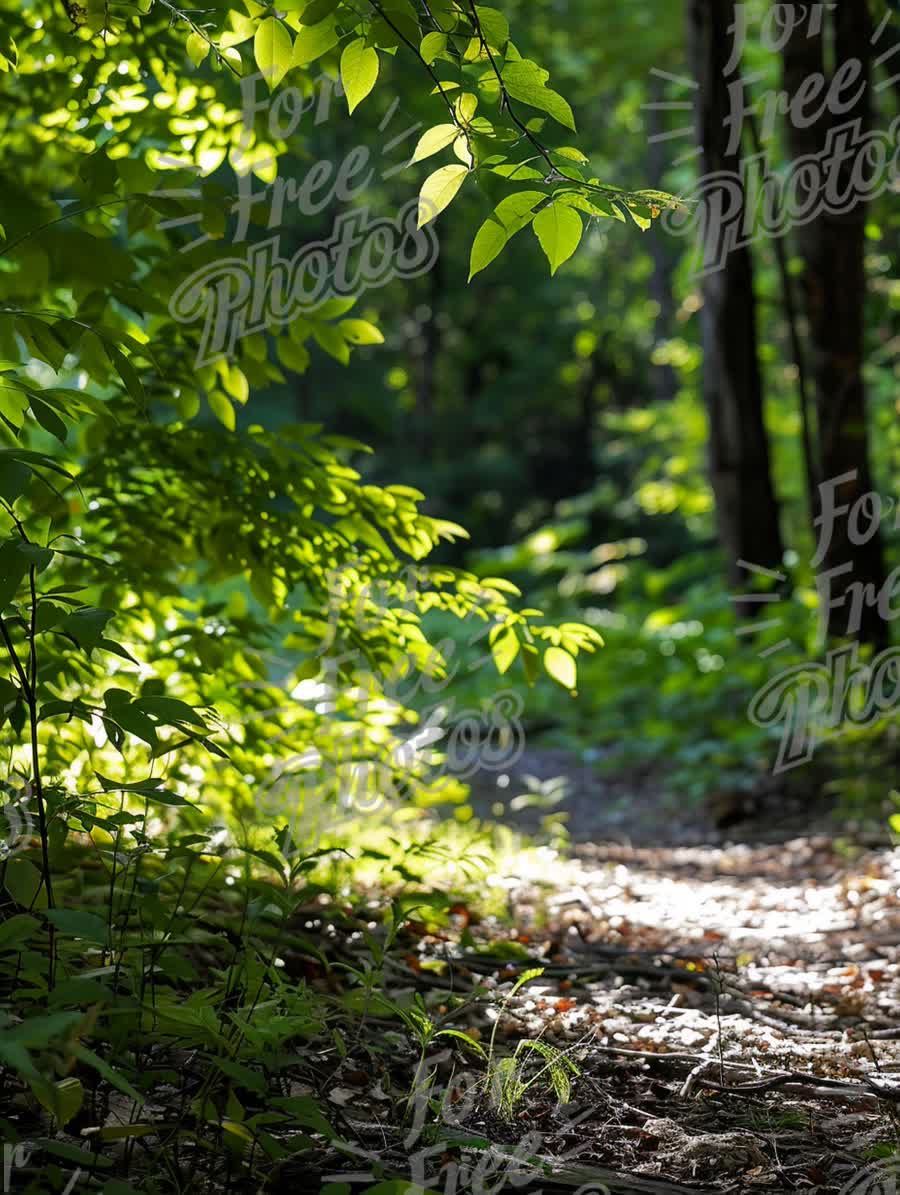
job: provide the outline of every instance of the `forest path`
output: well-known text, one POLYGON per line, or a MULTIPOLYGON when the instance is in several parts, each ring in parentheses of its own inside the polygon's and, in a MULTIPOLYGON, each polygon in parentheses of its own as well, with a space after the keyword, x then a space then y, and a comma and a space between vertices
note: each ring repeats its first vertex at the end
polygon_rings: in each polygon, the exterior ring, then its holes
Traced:
MULTIPOLYGON (((449 985, 458 995, 486 982, 493 1000, 476 1002, 449 1023, 487 1044, 495 1030, 500 1050, 507 1053, 525 1038, 560 1051, 575 1064, 568 1103, 560 1107, 545 1075, 505 1119, 480 1104, 460 1116, 457 1129, 489 1139, 502 1160, 529 1152, 549 1167, 541 1176, 511 1169, 496 1190, 664 1193, 678 1191, 765 1192, 816 1191, 833 1195, 897 1195, 900 1179, 900 851, 851 845, 824 834, 784 838, 792 823, 789 810, 767 843, 702 842, 703 823, 686 821, 662 798, 637 803, 619 824, 635 819, 644 840, 649 809, 667 845, 633 845, 629 840, 580 843, 567 858, 549 846, 511 856, 509 874, 489 877, 489 885, 504 890, 509 916, 478 918, 462 907, 451 934, 410 936, 407 979, 439 1001, 449 985), (532 967, 542 971, 513 994, 515 980, 532 967), (672 845, 687 836, 693 845, 672 845)), ((576 812, 576 830, 609 824, 609 814, 583 814, 593 782, 573 785, 561 807, 576 812)), ((475 801, 492 805, 498 796, 494 780, 475 801)), ((524 827, 542 811, 525 809, 513 820, 524 827)), ((559 758, 543 758, 544 779, 555 774, 559 758)), ((505 792, 522 791, 515 776, 505 792)))
MULTIPOLYGON (((885 1156, 898 1147, 897 1104, 900 1099, 900 854, 886 850, 837 853, 824 835, 780 844, 644 848, 615 845, 584 847, 568 862, 547 848, 533 856, 529 873, 504 878, 515 930, 498 942, 499 925, 488 923, 469 929, 482 941, 459 962, 501 984, 529 965, 545 969, 514 996, 501 1018, 500 1039, 536 1038, 577 1058, 581 1075, 573 1086, 573 1108, 586 1099, 595 1106, 575 1135, 554 1128, 554 1113, 545 1109, 545 1120, 529 1105, 529 1120, 546 1126, 546 1148, 565 1141, 569 1153, 555 1174, 564 1187, 592 1176, 611 1190, 662 1190, 672 1182, 694 1190, 843 1192, 847 1195, 888 1195, 897 1191, 900 1164, 885 1156), (631 1174, 624 1187, 610 1176, 631 1174)), ((492 1031, 491 1013, 472 1025, 483 1039, 492 1031)))
MULTIPOLYGON (((505 1112, 484 1099, 467 1102, 460 1074, 484 1074, 484 1063, 456 1043, 453 1063, 435 1077, 451 1100, 445 1168, 427 1191, 628 1193, 723 1192, 734 1194, 818 1191, 826 1195, 896 1195, 900 1187, 900 851, 835 836, 843 827, 822 808, 814 819, 808 807, 769 797, 768 815, 725 830, 717 829, 708 807, 679 800, 647 776, 604 776, 595 765, 561 751, 533 748, 506 775, 481 774, 472 786, 475 811, 525 832, 539 831, 546 814, 565 812, 573 849, 565 853, 548 845, 509 854, 505 873, 485 876, 486 888, 503 897, 505 916, 481 916, 465 905, 455 906, 452 928, 433 934, 411 922, 398 943, 406 953, 393 974, 403 1000, 418 992, 442 1024, 473 1035, 495 1060, 519 1050, 527 1092, 505 1112), (554 1092, 552 1056, 567 1070, 554 1092), (453 996, 467 1001, 454 1013, 453 996), (538 972, 515 989, 525 972, 538 972)), ((379 1111, 375 1101, 363 1114, 370 1126, 379 1111)))

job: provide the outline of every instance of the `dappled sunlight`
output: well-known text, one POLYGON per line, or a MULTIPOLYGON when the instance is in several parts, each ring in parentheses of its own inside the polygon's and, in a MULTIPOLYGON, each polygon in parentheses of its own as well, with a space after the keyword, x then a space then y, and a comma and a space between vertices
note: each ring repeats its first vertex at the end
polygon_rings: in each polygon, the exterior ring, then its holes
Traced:
POLYGON ((800 4, 729 0, 306 0, 185 7, 175 0, 0 0, 0 1195, 504 1195, 791 1195, 894 1195, 900 1173, 900 501, 900 213, 897 208, 900 0, 800 4))

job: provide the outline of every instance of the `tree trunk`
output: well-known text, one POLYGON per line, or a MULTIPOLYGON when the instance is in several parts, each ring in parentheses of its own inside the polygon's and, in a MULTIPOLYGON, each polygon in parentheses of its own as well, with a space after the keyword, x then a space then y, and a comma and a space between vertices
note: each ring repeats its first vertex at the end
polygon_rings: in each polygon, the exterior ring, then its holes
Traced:
MULTIPOLYGON (((672 278, 673 268, 662 232, 654 225, 648 231, 648 248, 653 265, 649 286, 651 296, 658 306, 654 332, 655 346, 671 338, 675 324, 675 305, 672 290, 672 278)), ((660 79, 652 74, 648 86, 650 102, 646 110, 647 148, 646 157, 649 188, 662 190, 665 167, 663 144, 659 137, 663 130, 658 104, 663 101, 664 90, 660 79)), ((679 387, 676 372, 669 363, 653 366, 652 377, 656 399, 669 400, 675 397, 679 387)))
MULTIPOLYGON (((819 518, 825 504, 851 509, 856 501, 873 490, 867 434, 866 396, 863 375, 866 284, 864 266, 866 204, 852 198, 842 213, 823 212, 795 231, 804 266, 803 295, 808 323, 818 431, 816 473, 825 488, 820 491, 819 518)), ((849 517, 845 514, 835 517, 831 534, 824 533, 831 520, 816 534, 826 545, 820 567, 820 588, 829 607, 825 619, 830 636, 854 636, 879 644, 886 640, 886 627, 873 604, 856 605, 854 618, 853 588, 862 585, 877 593, 886 582, 879 530, 863 543, 851 543, 849 517)), ((788 115, 788 139, 793 160, 809 154, 820 155, 826 177, 832 169, 824 154, 829 131, 858 121, 861 134, 870 129, 871 47, 872 30, 867 0, 842 0, 833 13, 835 71, 844 63, 857 61, 863 69, 854 86, 843 89, 840 97, 857 96, 853 107, 833 116, 823 104, 821 117, 805 130, 788 115)), ((783 54, 785 90, 794 97, 809 78, 824 72, 823 35, 810 33, 807 21, 800 21, 788 41, 783 54)), ((851 156, 837 172, 837 194, 849 193, 853 160, 851 156)))
MULTIPOLYGON (((759 367, 752 256, 748 246, 724 249, 741 224, 741 204, 732 204, 727 224, 709 207, 704 232, 704 260, 718 263, 704 273, 702 323, 704 355, 703 390, 709 418, 709 465, 717 512, 719 535, 732 585, 746 584, 747 574, 740 562, 778 569, 783 555, 777 503, 771 479, 769 451, 764 419, 761 372, 759 367)), ((697 128, 703 176, 726 171, 732 188, 739 187, 740 149, 730 147, 727 121, 731 108, 726 69, 731 50, 729 26, 735 24, 735 0, 689 0, 690 49, 697 83, 697 128)), ((756 607, 740 603, 741 614, 749 614, 756 607)))

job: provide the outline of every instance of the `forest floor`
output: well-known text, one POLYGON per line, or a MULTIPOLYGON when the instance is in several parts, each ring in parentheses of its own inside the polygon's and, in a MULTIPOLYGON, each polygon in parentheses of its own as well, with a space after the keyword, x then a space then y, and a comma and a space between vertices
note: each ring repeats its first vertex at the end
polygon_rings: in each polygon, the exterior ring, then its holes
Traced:
MULTIPOLYGON (((485 1065, 454 1041, 451 1058, 436 1066, 435 1084, 444 1088, 443 1128, 425 1163, 415 1130, 402 1141, 387 1128, 389 1073, 400 1060, 336 1087, 329 1097, 352 1122, 379 1136, 369 1155, 380 1173, 403 1173, 432 1191, 607 1191, 840 1192, 851 1195, 896 1195, 900 1181, 900 895, 900 851, 837 843, 831 834, 792 835, 792 814, 757 831, 754 842, 724 842, 722 834, 680 817, 664 801, 648 828, 646 803, 636 802, 617 835, 600 836, 619 805, 613 800, 602 815, 575 783, 568 798, 575 839, 597 834, 597 844, 581 843, 567 860, 548 848, 532 853, 517 873, 490 880, 505 890, 509 916, 480 919, 465 906, 456 908, 454 932, 431 933, 412 922, 399 940, 407 953, 394 966, 395 1000, 420 991, 432 1016, 506 1055, 525 1039, 542 1045, 520 1048, 522 1082, 533 1082, 502 1109, 466 1097, 467 1073, 485 1065), (491 996, 454 1009, 453 1000, 487 984, 491 996), (543 971, 513 992, 516 981, 530 967, 543 971)), ((530 767, 552 769, 560 760, 532 759, 530 767)))
MULTIPOLYGON (((108 1067, 90 1083, 90 1098, 48 1145, 39 1110, 21 1086, 0 1090, 0 1126, 85 1170, 126 1173, 135 1186, 105 1185, 106 1195, 150 1189, 165 1170, 166 1190, 252 1192, 287 1190, 335 1195, 455 1195, 718 1192, 739 1195, 814 1191, 829 1195, 897 1195, 900 1178, 900 852, 889 843, 837 837, 826 813, 803 835, 788 805, 726 831, 648 784, 629 797, 627 780, 603 780, 553 754, 523 759, 522 767, 546 780, 564 773, 572 781, 560 808, 571 816, 572 849, 527 844, 512 850, 501 833, 484 860, 424 855, 370 853, 368 871, 336 871, 332 887, 310 884, 291 914, 257 918, 243 966, 252 970, 254 997, 249 1012, 220 983, 237 972, 245 894, 199 868, 163 974, 148 996, 159 1031, 133 1041, 142 1105, 108 1067), (277 960, 271 1000, 260 1000, 260 959, 277 960), (235 1040, 216 1033, 237 1010, 247 1019, 235 1040)), ((72 864, 86 908, 104 909, 107 874, 86 849, 72 864)), ((521 791, 521 775, 475 788, 474 803, 484 813, 521 791)), ((88 966, 81 979, 108 975, 99 944, 68 954, 68 967, 88 966)), ((119 1066, 125 1056, 112 1017, 99 1042, 119 1066)), ((120 1018, 134 1006, 92 983, 120 1018)), ((513 821, 540 823, 541 810, 517 805, 513 821)), ((255 878, 252 890, 269 901, 278 886, 255 878)))

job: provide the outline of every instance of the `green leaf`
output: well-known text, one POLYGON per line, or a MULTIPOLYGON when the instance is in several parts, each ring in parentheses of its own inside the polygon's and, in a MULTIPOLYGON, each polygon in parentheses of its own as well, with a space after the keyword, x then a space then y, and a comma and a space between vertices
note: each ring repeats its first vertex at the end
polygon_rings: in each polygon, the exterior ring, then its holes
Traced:
MULTIPOLYGON (((197 808, 194 804, 182 796, 164 788, 159 788, 148 792, 145 794, 148 800, 169 807, 186 807, 197 808)), ((204 742, 208 748, 211 744, 204 742)))
POLYGON ((563 166, 571 161, 577 163, 584 164, 590 161, 582 151, 575 147, 564 146, 555 148, 551 152, 551 156, 555 162, 561 158, 563 166))
MULTIPOLYGON (((109 1125, 101 1128, 97 1135, 101 1141, 118 1141, 158 1135, 161 1129, 178 1126, 168 1125, 162 1121, 156 1121, 151 1123, 132 1122, 127 1124, 109 1125)), ((106 1184, 103 1189, 102 1195, 113 1195, 110 1184, 106 1184)))
MULTIPOLYGON (((57 982, 52 993, 47 997, 53 1007, 65 1007, 72 1004, 82 1007, 86 1005, 114 1003, 115 998, 111 990, 95 979, 73 978, 57 982)), ((116 822, 111 822, 109 827, 112 834, 116 834, 116 822)))
POLYGON ((132 654, 127 651, 122 645, 105 637, 102 637, 97 640, 96 646, 98 650, 106 651, 132 663, 137 664, 138 662, 132 654))
POLYGON ((259 24, 254 37, 254 55, 257 66, 272 91, 276 88, 292 65, 293 55, 293 47, 290 35, 284 24, 274 17, 268 17, 259 24))
POLYGON ((582 220, 578 212, 569 207, 553 204, 540 211, 533 222, 533 229, 550 264, 552 276, 573 255, 581 240, 583 229, 582 220))
POLYGON ((73 475, 47 454, 17 448, 0 450, 0 456, 22 461, 30 464, 47 468, 70 480, 74 479, 73 475))
MULTIPOLYGON (((105 1183, 100 1192, 100 1195, 142 1195, 138 1189, 123 1181, 116 1179, 110 1179, 105 1183)), ((150 1127, 158 1134, 160 1125, 150 1127)), ((104 1130, 101 1130, 100 1135, 102 1139, 104 1130)))
POLYGON ((234 32, 225 32, 219 39, 218 44, 221 50, 230 49, 246 41, 254 35, 256 27, 250 17, 231 9, 228 16, 234 32))
POLYGON ((114 616, 114 611, 91 607, 84 607, 75 611, 57 624, 57 628, 71 636, 80 647, 89 651, 94 647, 100 645, 105 627, 114 616))
POLYGON ((425 159, 445 148, 454 142, 459 134, 459 129, 457 125, 450 123, 436 125, 425 132, 420 139, 411 158, 411 164, 425 159))
POLYGON ((28 1048, 44 1049, 59 1038, 69 1037, 73 1030, 83 1021, 83 1014, 79 1012, 56 1012, 51 1014, 29 1017, 13 1028, 5 1026, 0 1043, 15 1042, 28 1048))
POLYGON ((302 19, 304 24, 314 25, 320 22, 337 9, 341 0, 311 0, 302 10, 302 19))
POLYGON ((2 725, 12 712, 21 696, 18 686, 5 678, 0 678, 0 725, 2 725))
POLYGON ((371 92, 377 80, 379 69, 379 59, 377 50, 366 45, 365 38, 358 38, 348 44, 342 53, 340 65, 341 79, 348 103, 350 115, 356 108, 371 92))
POLYGON ((80 1166, 90 1170, 99 1168, 108 1169, 113 1166, 113 1159, 91 1151, 82 1149, 57 1140, 44 1138, 38 1138, 33 1141, 36 1148, 43 1152, 49 1153, 75 1166, 80 1166))
POLYGON ((543 192, 533 191, 523 191, 504 198, 480 228, 474 240, 471 252, 469 280, 493 261, 499 254, 513 235, 527 225, 534 218, 534 209, 547 198, 543 192))
POLYGON ((4 885, 6 890, 17 904, 24 908, 41 907, 46 905, 46 889, 42 888, 41 873, 31 860, 20 857, 7 860, 4 885))
POLYGON ((286 368, 300 374, 304 373, 308 367, 311 359, 309 351, 303 345, 298 344, 286 337, 280 337, 277 341, 277 352, 279 360, 286 368))
POLYGON ((21 390, 4 385, 0 389, 0 414, 13 429, 17 431, 22 427, 26 412, 29 406, 29 396, 21 390))
POLYGON ((420 46, 420 55, 426 65, 431 65, 439 55, 446 50, 448 42, 447 33, 433 31, 423 36, 420 46))
POLYGON ((492 629, 489 639, 491 650, 496 668, 501 675, 505 675, 519 654, 520 642, 512 626, 499 626, 492 629))
POLYGON ((197 726, 205 731, 209 728, 203 718, 197 714, 194 708, 185 702, 171 697, 160 695, 153 695, 138 698, 133 702, 134 706, 154 716, 160 723, 168 725, 176 725, 180 723, 188 723, 197 726))
POLYGON ((224 371, 223 383, 228 393, 241 405, 245 405, 249 399, 249 382, 244 372, 237 365, 233 365, 224 371))
POLYGON ((0 544, 0 613, 14 600, 21 583, 28 571, 29 563, 25 555, 19 551, 19 545, 17 541, 9 540, 0 544))
POLYGON ((546 112, 568 129, 575 131, 575 123, 571 108, 565 99, 554 91, 546 87, 546 81, 550 75, 535 63, 526 59, 508 61, 502 71, 503 84, 511 97, 546 112))
POLYGON ((446 209, 460 189, 469 171, 465 165, 449 165, 439 169, 425 180, 419 195, 418 228, 423 227, 446 209))
POLYGON ((43 572, 53 560, 54 554, 53 550, 42 547, 37 544, 23 542, 18 545, 18 552, 25 557, 29 567, 34 567, 38 573, 43 572))
POLYGON ((216 1058, 215 1066, 231 1079, 241 1086, 250 1091, 261 1093, 266 1092, 266 1085, 263 1075, 257 1071, 228 1059, 216 1058))
POLYGON ((191 32, 188 37, 186 43, 186 48, 188 56, 194 67, 199 67, 208 55, 210 47, 208 41, 201 35, 195 32, 191 32))
POLYGON ((74 1043, 71 1048, 73 1055, 82 1062, 95 1070, 113 1086, 140 1105, 144 1104, 144 1099, 136 1089, 118 1072, 110 1066, 92 1050, 80 1043, 74 1043))
POLYGON ((243 75, 245 67, 239 51, 233 46, 221 48, 221 56, 239 76, 243 75))
POLYGON ((61 1129, 80 1111, 84 1098, 84 1090, 80 1080, 72 1076, 54 1083, 33 1088, 35 1096, 45 1109, 54 1116, 61 1129))
POLYGON ((160 781, 152 778, 135 784, 123 784, 108 778, 95 771, 96 776, 105 792, 126 792, 141 796, 151 801, 171 807, 186 806, 195 807, 183 797, 162 787, 160 781))
POLYGON ((316 1131, 329 1139, 334 1139, 336 1135, 334 1130, 322 1112, 320 1106, 316 1100, 308 1096, 300 1097, 275 1097, 269 1101, 272 1105, 290 1116, 293 1122, 316 1131))
POLYGON ((564 688, 571 692, 575 692, 577 681, 577 669, 575 661, 571 654, 563 649, 552 645, 544 652, 544 663, 547 673, 564 688))
POLYGON ((236 426, 236 418, 233 404, 224 393, 217 391, 210 391, 207 396, 209 407, 220 423, 230 431, 234 431, 236 426))
POLYGON ((61 341, 53 326, 40 319, 26 316, 19 316, 18 321, 26 340, 32 345, 35 355, 47 362, 57 371, 61 368, 66 355, 66 348, 61 341))
POLYGON ((0 952, 16 949, 39 929, 41 923, 35 918, 27 914, 16 914, 3 921, 0 925, 0 952))
POLYGON ((328 324, 316 324, 313 328, 313 334, 316 341, 323 350, 342 364, 347 365, 350 359, 350 354, 347 342, 338 327, 328 324))
POLYGON ((34 396, 31 397, 31 409, 37 422, 47 431, 62 443, 66 442, 67 430, 65 425, 58 415, 47 405, 34 396))
POLYGON ((309 26, 301 26, 294 41, 292 65, 302 67, 317 59, 334 47, 341 38, 337 29, 335 16, 331 15, 324 20, 309 26))
POLYGON ((648 207, 625 204, 625 208, 632 220, 641 231, 645 231, 651 227, 652 222, 651 209, 648 207))
POLYGON ((79 910, 53 909, 46 912, 47 918, 61 933, 90 941, 105 947, 108 943, 108 927, 105 921, 97 915, 79 910))
POLYGON ((143 385, 133 363, 117 347, 105 342, 104 347, 109 358, 130 396, 143 406, 146 400, 143 385))
POLYGON ((134 736, 154 749, 158 743, 154 722, 133 706, 123 704, 110 711, 110 716, 123 731, 134 736))
POLYGON ((356 345, 384 344, 384 337, 379 329, 367 321, 359 319, 344 319, 339 322, 338 326, 341 333, 347 342, 356 345))
POLYGON ((490 167, 491 172, 514 182, 519 182, 543 180, 545 176, 543 172, 532 167, 521 163, 501 163, 490 167))
POLYGON ((503 13, 496 9, 491 7, 476 6, 476 12, 481 31, 486 41, 491 47, 503 50, 510 37, 510 29, 508 20, 503 13))
POLYGON ((487 1059, 487 1054, 481 1044, 463 1032, 452 1029, 446 1029, 438 1031, 435 1035, 435 1038, 442 1037, 452 1037, 460 1040, 482 1058, 487 1059))
POLYGON ((507 1000, 512 998, 527 983, 536 978, 542 977, 546 968, 540 967, 528 969, 521 974, 515 982, 507 997, 507 1000))
POLYGON ((577 209, 597 218, 611 218, 626 223, 625 216, 618 207, 596 197, 591 200, 582 194, 567 193, 559 196, 554 202, 577 209))
POLYGON ((344 315, 353 308, 357 300, 356 296, 328 299, 315 309, 315 319, 320 320, 331 320, 344 315))

